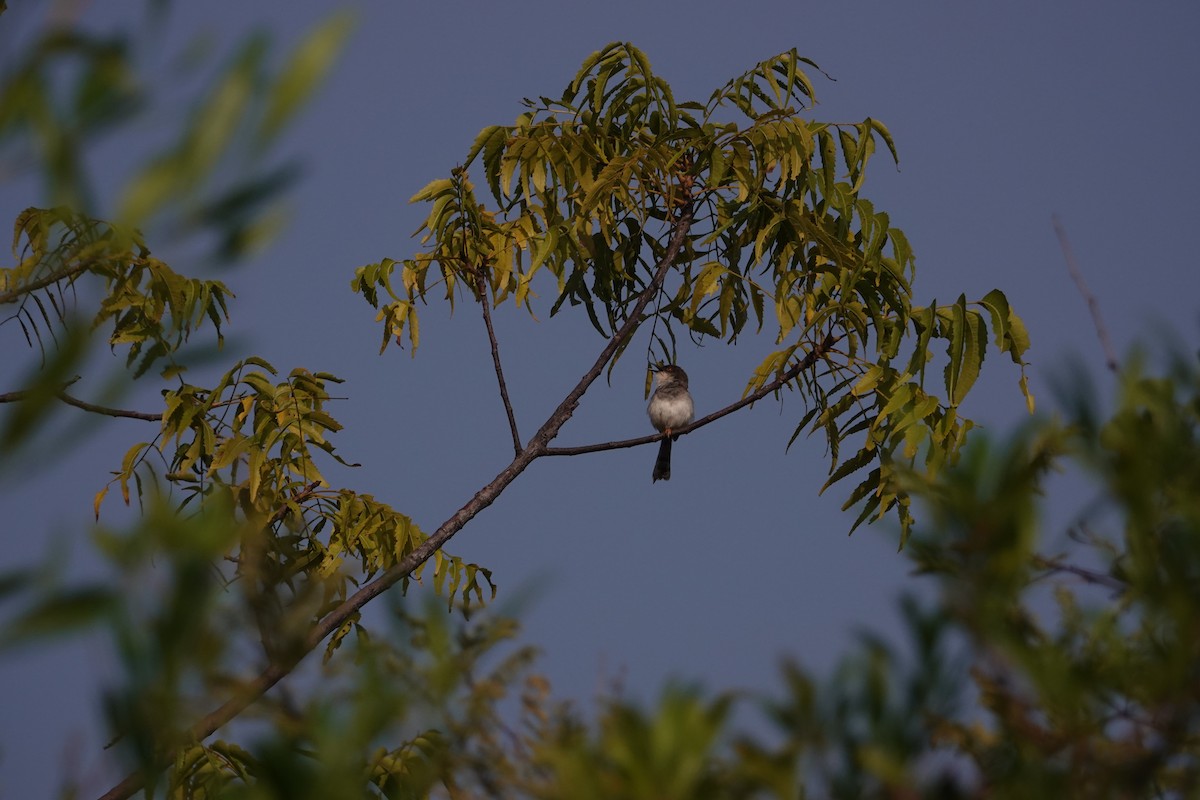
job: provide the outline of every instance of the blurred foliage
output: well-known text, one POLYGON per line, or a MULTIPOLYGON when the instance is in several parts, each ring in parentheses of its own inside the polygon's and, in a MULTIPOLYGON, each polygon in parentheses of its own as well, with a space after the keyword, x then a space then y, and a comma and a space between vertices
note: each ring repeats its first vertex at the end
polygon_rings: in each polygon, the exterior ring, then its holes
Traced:
MULTIPOLYGON (((297 706, 286 693, 260 707, 269 732, 244 742, 215 741, 185 749, 168 775, 168 797, 293 798, 301 797, 758 798, 1063 798, 1191 797, 1200 789, 1200 496, 1200 365, 1180 359, 1161 375, 1134 364, 1123 375, 1116 410, 1106 418, 1084 397, 1065 421, 1032 425, 1001 442, 979 439, 937 483, 910 472, 911 490, 929 507, 932 523, 918 528, 906 553, 934 590, 901 597, 902 636, 863 637, 828 679, 817 679, 795 662, 784 663, 776 691, 710 696, 699 688, 671 685, 649 706, 607 693, 592 711, 555 701, 546 681, 535 673, 536 652, 512 645, 516 624, 491 612, 456 622, 433 604, 414 615, 412 604, 393 606, 389 635, 355 639, 352 661, 329 662, 311 699, 297 706), (1060 470, 1087 475, 1096 494, 1063 536, 1041 523, 1047 476, 1060 470)), ((145 629, 169 640, 127 656, 139 686, 157 686, 162 676, 140 674, 146 663, 171 662, 173 673, 212 669, 213 651, 210 582, 188 578, 187 561, 220 537, 167 534, 174 578, 145 629)), ((97 616, 116 614, 124 600, 114 596, 93 605, 97 616)), ((166 710, 181 703, 177 695, 155 705, 166 710)), ((162 714, 144 725, 163 726, 162 714)))
MULTIPOLYGON (((69 4, 53 4, 0 61, 0 178, 40 174, 49 205, 21 210, 14 224, 11 265, 0 263, 0 304, 5 380, 22 381, 0 396, 0 468, 14 473, 34 457, 22 447, 53 426, 51 412, 62 402, 101 415, 139 419, 155 428, 148 440, 132 446, 94 502, 97 520, 110 488, 140 511, 140 522, 122 534, 98 526, 94 541, 116 571, 112 582, 61 589, 55 565, 14 571, 0 579, 0 596, 10 601, 2 642, 10 648, 95 625, 111 630, 130 681, 110 694, 106 708, 121 749, 147 778, 189 738, 185 725, 240 685, 239 673, 268 666, 290 668, 314 646, 315 625, 364 581, 392 566, 428 538, 408 517, 367 495, 330 487, 316 453, 343 464, 329 437, 341 427, 328 408, 333 375, 296 368, 281 382, 273 366, 254 356, 235 364, 210 387, 185 382, 181 349, 193 333, 211 323, 219 347, 232 293, 224 282, 190 277, 152 254, 147 240, 168 240, 195 261, 226 263, 265 243, 281 219, 283 193, 298 173, 296 161, 275 162, 279 141, 333 62, 351 26, 350 14, 337 13, 311 31, 274 67, 268 34, 256 33, 229 44, 230 58, 212 70, 193 60, 187 74, 169 72, 164 90, 150 61, 170 9, 149 5, 145 30, 96 34, 69 4), (91 403, 67 393, 86 367, 91 340, 102 337, 123 355, 126 376, 160 380, 161 411, 137 412, 91 403), (111 210, 93 197, 93 154, 136 133, 150 107, 177 127, 165 133, 166 148, 129 163, 129 180, 111 210), (185 113, 161 115, 180 90, 197 74, 201 89, 187 99, 185 113)), ((449 603, 470 610, 495 594, 487 570, 440 551, 402 582, 425 581, 449 603)), ((369 639, 356 615, 329 632, 327 655, 350 633, 369 639)))
MULTIPOLYGON (((350 29, 351 17, 339 13, 310 33, 277 69, 270 68, 268 38, 257 33, 234 45, 235 56, 203 79, 198 96, 188 97, 185 111, 167 116, 178 129, 165 132, 170 146, 139 164, 130 146, 113 150, 113 140, 141 125, 150 108, 163 109, 192 75, 178 66, 165 70, 151 59, 164 32, 153 23, 136 35, 131 26, 100 35, 89 30, 70 3, 51 3, 40 9, 40 24, 0 58, 0 180, 40 174, 49 206, 25 208, 14 221, 11 265, 0 261, 0 327, 12 333, 0 342, 9 381, 24 366, 24 385, 2 398, 16 405, 0 427, 0 443, 9 454, 30 440, 56 398, 84 365, 91 330, 111 326, 106 335, 112 349, 125 349, 130 376, 138 377, 163 360, 162 377, 169 378, 185 369, 179 351, 194 330, 210 321, 220 342, 230 291, 223 282, 185 276, 151 253, 144 230, 153 230, 155 239, 200 252, 204 261, 228 262, 268 243, 283 218, 282 194, 299 171, 294 159, 275 163, 279 135, 311 95, 350 29), (130 170, 121 200, 110 209, 93 198, 97 154, 130 170), (37 361, 26 366, 21 344, 38 349, 37 361), (163 87, 156 80, 164 70, 168 76, 163 87)), ((30 24, 39 10, 21 9, 30 24)), ((191 69, 200 73, 207 63, 196 60, 191 69)), ((162 10, 150 7, 151 23, 162 10)))
POLYGON ((189 58, 164 65, 153 61, 165 32, 157 18, 164 14, 148 3, 148 24, 142 29, 130 22, 102 35, 89 29, 70 2, 45 3, 40 30, 0 62, 0 177, 39 172, 50 204, 64 206, 83 216, 108 216, 123 226, 145 229, 152 224, 175 237, 193 236, 212 243, 213 257, 226 262, 268 243, 281 223, 280 193, 298 177, 298 163, 273 159, 279 137, 321 81, 352 28, 352 16, 342 11, 309 33, 277 68, 270 65, 269 35, 252 34, 233 44, 225 62, 213 69, 207 59, 189 58), (176 130, 159 131, 167 144, 140 162, 121 163, 128 148, 114 159, 131 172, 113 208, 98 203, 93 185, 95 152, 118 134, 140 123, 151 108, 159 121, 166 110, 176 130), (199 84, 199 91, 177 110, 180 85, 199 84))
POLYGON ((794 434, 821 432, 829 447, 831 484, 867 470, 845 505, 860 509, 853 526, 895 510, 903 543, 912 525, 908 495, 898 477, 921 458, 929 478, 955 457, 973 423, 957 411, 978 376, 990 341, 1022 368, 1020 387, 1032 411, 1033 402, 1022 370, 1029 335, 1000 290, 972 303, 964 295, 948 305, 913 306, 914 257, 905 235, 860 192, 879 140, 897 157, 889 131, 877 120, 838 124, 809 118, 815 91, 804 69, 816 66, 793 50, 762 62, 699 101, 678 101, 638 48, 618 42, 590 56, 559 97, 531 99, 513 125, 485 127, 465 158, 465 166, 428 185, 412 198, 431 207, 419 233, 424 250, 406 260, 387 259, 359 268, 351 286, 379 311, 385 348, 392 338, 419 345, 418 307, 436 289, 452 304, 465 287, 471 298, 498 306, 509 300, 533 313, 538 273, 550 274, 551 316, 565 307, 582 307, 601 336, 610 337, 625 323, 678 238, 683 244, 647 320, 653 347, 665 362, 676 363, 678 337, 738 339, 746 330, 772 326, 778 349, 750 371, 746 395, 781 377, 813 351, 822 354, 815 370, 803 370, 788 381, 805 405, 794 434), (945 343, 944 400, 926 391, 925 376, 935 338, 945 343), (496 208, 478 200, 467 169, 479 168, 496 208))

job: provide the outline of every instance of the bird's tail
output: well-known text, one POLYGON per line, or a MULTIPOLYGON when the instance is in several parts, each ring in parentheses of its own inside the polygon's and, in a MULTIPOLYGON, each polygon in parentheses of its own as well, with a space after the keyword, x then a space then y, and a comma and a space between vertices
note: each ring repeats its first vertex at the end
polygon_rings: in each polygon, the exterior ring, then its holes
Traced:
POLYGON ((671 475, 671 454, 672 444, 671 437, 667 436, 661 440, 660 445, 653 472, 652 482, 656 482, 660 479, 665 480, 669 480, 671 475))

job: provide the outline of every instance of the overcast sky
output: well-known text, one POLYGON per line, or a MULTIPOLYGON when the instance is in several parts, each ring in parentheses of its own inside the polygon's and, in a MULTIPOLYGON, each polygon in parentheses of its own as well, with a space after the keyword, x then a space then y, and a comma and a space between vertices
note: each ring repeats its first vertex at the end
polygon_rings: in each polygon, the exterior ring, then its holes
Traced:
MULTIPOLYGON (((295 366, 333 372, 348 380, 333 413, 348 425, 335 443, 357 470, 330 470, 327 478, 390 502, 431 532, 509 461, 511 449, 481 321, 464 307, 453 317, 431 307, 422 319, 422 347, 416 359, 395 348, 380 357, 374 312, 348 288, 353 270, 364 263, 412 255, 422 209, 406 204, 410 195, 460 162, 481 127, 514 120, 522 96, 558 95, 587 55, 613 40, 629 40, 643 50, 680 99, 699 99, 755 62, 795 46, 836 80, 816 76, 819 120, 856 121, 871 115, 888 124, 900 151, 899 170, 877 155, 865 193, 906 232, 917 253, 916 301, 976 299, 999 286, 1027 322, 1033 341, 1031 380, 1042 411, 1053 413, 1052 380, 1073 355, 1101 373, 1103 357, 1084 303, 1068 277, 1050 219, 1060 213, 1119 351, 1163 323, 1196 342, 1199 280, 1194 258, 1200 160, 1197 148, 1200 6, 1185 2, 825 3, 788 2, 400 3, 358 3, 359 25, 333 76, 285 144, 308 168, 290 202, 294 222, 273 248, 223 277, 234 291, 231 357, 257 352, 285 372, 295 366)), ((545 649, 540 666, 560 694, 587 703, 599 687, 617 678, 636 697, 651 697, 667 678, 697 680, 713 688, 772 689, 782 654, 827 671, 862 627, 886 633, 896 626, 897 592, 913 584, 889 524, 845 536, 851 519, 838 510, 849 485, 817 497, 828 464, 819 439, 801 439, 785 454, 800 405, 766 402, 678 442, 671 482, 651 485, 652 446, 536 463, 447 547, 452 553, 493 568, 503 602, 526 594, 524 639, 545 649)), ((100 763, 96 685, 104 647, 95 642, 13 654, 0 661, 0 795, 46 796, 63 765, 92 776, 100 763)), ((65 541, 70 574, 88 573, 91 498, 131 443, 149 438, 141 422, 111 422, 47 471, 19 480, 8 470, 0 487, 0 572, 25 563, 65 541)), ((507 307, 495 319, 521 431, 530 436, 604 344, 583 319, 550 317, 547 285, 537 323, 507 307)), ((203 32, 227 43, 258 24, 291 45, 335 4, 182 3, 171 16, 167 49, 203 32)), ((649 434, 642 393, 641 340, 607 383, 595 384, 556 444, 581 444, 649 434)), ((733 401, 771 341, 682 350, 699 416, 733 401)), ((993 355, 965 412, 1000 437, 1026 417, 1013 364, 993 355)), ((25 340, 10 326, 1 331, 0 392, 15 389, 25 340)), ((0 21, 0 52, 17 47, 34 11, 18 2, 0 21)), ((24 184, 0 186, 0 220, 40 201, 24 184)), ((84 18, 102 28, 137 11, 138 2, 94 3, 84 18)), ((109 146, 136 153, 155 135, 149 123, 109 146)), ((1066 492, 1051 499, 1056 518, 1082 501, 1066 492)))

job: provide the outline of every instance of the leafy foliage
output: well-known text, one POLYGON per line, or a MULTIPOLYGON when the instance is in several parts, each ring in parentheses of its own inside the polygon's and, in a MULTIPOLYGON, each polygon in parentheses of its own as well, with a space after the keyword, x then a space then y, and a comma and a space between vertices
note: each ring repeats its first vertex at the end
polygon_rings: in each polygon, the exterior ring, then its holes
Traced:
POLYGON ((175 774, 175 792, 220 786, 230 797, 239 783, 263 798, 305 796, 309 783, 330 792, 386 797, 428 796, 565 798, 738 797, 1190 797, 1200 785, 1200 692, 1196 682, 1200 505, 1192 488, 1200 477, 1200 368, 1192 361, 1177 361, 1166 375, 1147 375, 1136 364, 1125 373, 1117 410, 1103 421, 1090 400, 1080 399, 1067 422, 1030 427, 999 446, 980 439, 936 483, 912 472, 908 476, 934 522, 915 533, 905 553, 935 586, 922 602, 907 593, 900 602, 907 640, 902 648, 867 633, 828 679, 818 679, 793 662, 784 663, 778 691, 710 696, 698 689, 671 685, 649 706, 607 694, 592 715, 555 702, 545 681, 530 672, 535 654, 525 647, 496 655, 516 631, 509 621, 489 615, 453 626, 431 609, 417 618, 400 610, 401 635, 357 642, 356 680, 350 694, 290 712, 305 737, 285 747, 272 739, 244 749, 224 742, 193 749, 175 774), (1091 474, 1097 496, 1074 522, 1065 553, 1044 554, 1059 539, 1039 522, 1047 474, 1064 469, 1091 474), (736 724, 734 711, 748 703, 762 715, 747 729, 736 724), (306 776, 284 787, 275 776, 306 776))
MULTIPOLYGON (((347 558, 353 558, 366 579, 397 564, 427 538, 411 519, 369 496, 346 489, 331 490, 313 453, 320 450, 344 465, 327 436, 343 427, 327 412, 327 381, 339 382, 335 376, 296 369, 283 382, 274 382, 275 368, 254 356, 236 365, 210 390, 186 384, 163 393, 164 406, 159 433, 152 441, 136 444, 128 450, 112 482, 96 495, 96 516, 109 489, 116 484, 126 505, 131 502, 131 483, 141 498, 147 484, 158 486, 160 479, 182 491, 181 508, 193 502, 200 507, 219 497, 253 533, 225 558, 236 565, 238 576, 271 596, 272 608, 289 606, 273 594, 315 582, 323 588, 322 609, 342 602, 357 579, 342 568, 347 558)), ((490 585, 490 571, 443 553, 434 561, 433 586, 452 600, 460 591, 465 610, 485 599, 482 582, 490 585)), ((347 623, 331 639, 329 653, 354 626, 347 623)), ((419 581, 424 564, 410 575, 419 581)))
MULTIPOLYGON (((221 342, 221 323, 228 319, 226 299, 231 293, 221 281, 186 278, 152 255, 138 232, 87 218, 64 207, 49 209, 29 208, 16 218, 12 249, 16 266, 0 269, 0 305, 14 305, 15 309, 5 322, 17 321, 30 347, 36 339, 44 354, 43 332, 53 336, 55 327, 67 323, 81 284, 86 278, 101 284, 92 328, 112 324, 107 338, 112 347, 127 347, 126 366, 133 366, 135 377, 143 375, 158 359, 169 358, 206 319, 212 323, 221 342)), ((172 361, 164 374, 170 374, 180 367, 172 361)))
MULTIPOLYGON (((771 328, 779 348, 749 373, 746 395, 784 375, 810 351, 823 351, 819 367, 790 381, 806 406, 796 430, 824 433, 831 456, 829 485, 875 464, 845 504, 862 506, 855 526, 895 508, 905 539, 912 524, 908 497, 897 479, 901 462, 911 464, 922 453, 930 477, 955 456, 972 424, 957 413, 980 371, 992 328, 995 347, 1023 366, 1029 336, 999 289, 979 301, 917 307, 910 301, 915 262, 907 238, 860 193, 878 140, 896 157, 887 127, 873 118, 849 125, 807 119, 815 92, 803 68, 812 64, 792 51, 762 62, 715 91, 705 102, 679 101, 637 48, 615 43, 590 57, 558 98, 531 99, 513 125, 485 127, 468 153, 465 167, 429 184, 412 198, 431 207, 419 233, 424 250, 407 260, 386 259, 359 269, 352 284, 379 311, 385 348, 392 337, 418 345, 417 308, 437 286, 451 304, 463 286, 472 298, 498 306, 508 300, 533 312, 535 277, 543 271, 553 278, 551 316, 567 305, 582 307, 601 336, 613 337, 651 282, 671 237, 686 227, 686 241, 649 319, 652 343, 664 360, 675 362, 679 337, 737 339, 749 326, 771 328), (946 342, 945 401, 926 391, 925 374, 934 338, 946 342), (481 203, 466 170, 477 163, 496 208, 481 203), (858 450, 842 454, 847 440, 858 450)), ((1020 387, 1032 406, 1023 374, 1020 387)))
MULTIPOLYGON (((104 136, 135 121, 146 108, 163 104, 161 88, 149 76, 168 71, 167 90, 174 90, 189 77, 174 66, 149 65, 146 44, 124 28, 100 35, 81 27, 50 23, 41 36, 8 63, 0 83, 0 171, 16 174, 39 167, 51 203, 70 207, 80 215, 114 217, 124 226, 144 228, 153 223, 177 237, 189 236, 204 241, 221 261, 237 258, 267 243, 280 228, 281 212, 275 200, 299 175, 295 162, 265 163, 280 134, 312 95, 350 32, 354 21, 348 13, 339 13, 311 32, 276 70, 271 68, 268 36, 251 35, 236 43, 227 62, 206 82, 204 93, 170 116, 182 121, 166 146, 136 168, 113 211, 98 208, 87 164, 88 147, 104 136)), ((191 59, 194 69, 208 67, 204 60, 191 59)), ((155 25, 145 38, 153 41, 155 25)))

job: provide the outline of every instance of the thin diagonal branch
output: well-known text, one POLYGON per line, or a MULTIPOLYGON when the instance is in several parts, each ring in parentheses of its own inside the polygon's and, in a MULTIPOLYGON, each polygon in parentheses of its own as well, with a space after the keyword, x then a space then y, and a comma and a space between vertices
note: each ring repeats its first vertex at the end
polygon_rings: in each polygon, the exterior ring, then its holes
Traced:
MULTIPOLYGON (((467 245, 469 236, 467 215, 463 213, 462 218, 463 252, 462 261, 464 268, 471 273, 474 279, 473 292, 476 299, 480 304, 489 339, 494 367, 497 376, 500 394, 506 413, 513 442, 515 459, 521 455, 522 444, 503 373, 499 355, 498 344, 491 317, 491 309, 488 293, 489 282, 486 267, 472 263, 468 256, 467 245)), ((461 174, 458 174, 458 190, 460 206, 465 204, 462 192, 461 174)))
MULTIPOLYGON (((681 436, 698 429, 753 403, 778 390, 795 378, 802 372, 813 367, 833 346, 839 338, 830 333, 799 362, 774 380, 753 393, 684 427, 670 431, 672 437, 681 436)), ((567 456, 633 447, 658 441, 664 438, 667 434, 662 432, 631 439, 571 447, 546 448, 544 456, 567 456)))
POLYGON ((507 389, 498 349, 498 342, 495 334, 491 316, 489 299, 485 288, 480 294, 479 300, 490 343, 493 362, 498 382, 501 398, 506 412, 513 441, 515 457, 519 457, 522 449, 522 444, 510 398, 507 389))
MULTIPOLYGON (((297 656, 285 662, 272 664, 245 685, 237 694, 189 728, 189 739, 201 741, 233 719, 293 670, 296 664, 367 603, 406 577, 441 548, 476 515, 492 504, 499 495, 535 459, 546 454, 548 444, 570 418, 583 395, 600 374, 607 363, 640 324, 641 314, 674 263, 687 237, 693 219, 693 209, 690 203, 684 206, 673 224, 669 243, 651 281, 639 296, 624 323, 613 335, 597 357, 594 363, 562 401, 530 441, 503 470, 448 519, 419 546, 398 563, 367 584, 324 617, 310 632, 297 656)), ((143 786, 144 773, 132 773, 102 796, 99 800, 126 800, 143 786)), ((176 753, 169 751, 162 754, 162 764, 169 764, 176 753)))
POLYGON ((1088 288, 1076 260, 1065 230, 1058 216, 1054 215, 1051 219, 1065 259, 1069 273, 1086 302, 1105 356, 1107 367, 1115 373, 1119 368, 1119 363, 1102 317, 1098 301, 1088 288))

